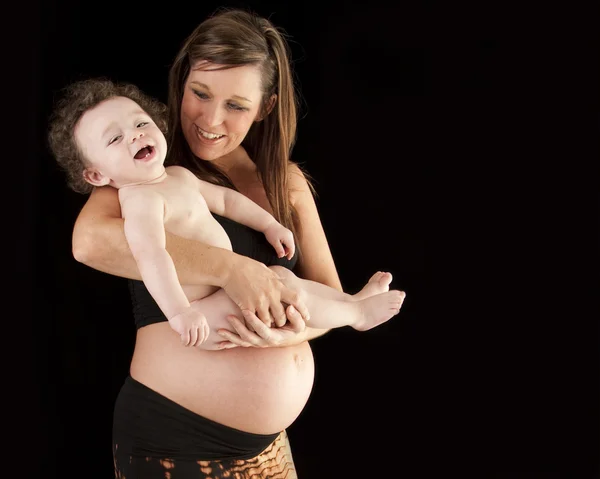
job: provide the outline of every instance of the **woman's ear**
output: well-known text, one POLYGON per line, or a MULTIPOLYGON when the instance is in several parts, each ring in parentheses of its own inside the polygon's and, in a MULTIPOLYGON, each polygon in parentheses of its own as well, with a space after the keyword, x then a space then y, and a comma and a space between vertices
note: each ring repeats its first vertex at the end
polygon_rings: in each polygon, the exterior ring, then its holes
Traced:
POLYGON ((95 168, 91 167, 83 170, 83 176, 86 181, 92 185, 97 187, 102 186, 108 185, 111 179, 104 175, 95 168))
POLYGON ((265 117, 269 115, 273 109, 276 103, 277 99, 277 95, 273 94, 265 103, 265 105, 261 111, 257 116, 255 120, 256 121, 262 121, 265 117))

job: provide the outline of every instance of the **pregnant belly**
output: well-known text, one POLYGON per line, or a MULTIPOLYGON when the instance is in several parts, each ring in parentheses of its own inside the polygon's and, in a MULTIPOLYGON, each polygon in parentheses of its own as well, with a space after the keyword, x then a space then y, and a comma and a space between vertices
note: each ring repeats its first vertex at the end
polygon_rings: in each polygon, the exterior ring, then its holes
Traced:
POLYGON ((237 348, 220 351, 207 351, 181 346, 178 335, 172 331, 168 323, 158 323, 140 329, 137 334, 136 345, 130 369, 132 377, 159 393, 198 414, 231 427, 256 434, 272 434, 287 428, 298 416, 308 400, 314 380, 314 365, 312 353, 308 342, 285 348, 237 348))

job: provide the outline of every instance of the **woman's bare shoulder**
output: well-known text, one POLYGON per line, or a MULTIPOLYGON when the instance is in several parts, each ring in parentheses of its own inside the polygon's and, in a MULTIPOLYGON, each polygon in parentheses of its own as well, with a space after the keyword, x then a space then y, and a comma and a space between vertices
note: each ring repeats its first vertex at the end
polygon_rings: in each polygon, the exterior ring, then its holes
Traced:
POLYGON ((83 209, 82 207, 81 215, 85 215, 87 213, 93 213, 104 212, 108 214, 116 209, 118 213, 119 207, 118 190, 110 186, 103 186, 101 187, 97 187, 93 189, 85 203, 83 209))
POLYGON ((314 190, 308 174, 300 165, 294 162, 290 162, 288 169, 288 186, 290 191, 292 202, 293 203, 308 195, 308 197, 313 198, 314 190))
POLYGON ((304 168, 297 163, 290 161, 288 168, 289 175, 288 176, 288 180, 291 186, 301 188, 308 188, 309 183, 308 180, 309 176, 304 168))
POLYGON ((111 186, 103 186, 101 187, 95 187, 90 194, 88 201, 92 199, 97 200, 97 199, 108 198, 108 199, 113 198, 118 198, 118 190, 111 186))

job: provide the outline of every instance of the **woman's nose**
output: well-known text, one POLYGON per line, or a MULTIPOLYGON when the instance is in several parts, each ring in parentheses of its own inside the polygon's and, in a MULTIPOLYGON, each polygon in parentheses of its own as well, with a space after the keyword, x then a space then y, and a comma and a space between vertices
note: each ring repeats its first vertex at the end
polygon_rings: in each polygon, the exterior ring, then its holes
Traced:
POLYGON ((223 121, 223 115, 221 110, 218 106, 214 105, 208 106, 208 104, 206 108, 203 112, 203 117, 206 127, 214 127, 220 125, 223 121))

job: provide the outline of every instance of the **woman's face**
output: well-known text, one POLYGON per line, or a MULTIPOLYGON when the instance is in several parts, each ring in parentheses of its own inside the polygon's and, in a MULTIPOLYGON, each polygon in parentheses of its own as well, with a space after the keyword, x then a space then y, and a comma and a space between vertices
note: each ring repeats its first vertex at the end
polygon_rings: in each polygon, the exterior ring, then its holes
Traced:
POLYGON ((225 156, 235 150, 242 142, 259 113, 262 99, 260 72, 257 66, 243 66, 219 70, 211 69, 220 66, 206 62, 198 62, 192 69, 186 81, 181 106, 180 120, 184 136, 194 154, 201 159, 209 161, 226 160, 225 156))

